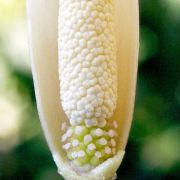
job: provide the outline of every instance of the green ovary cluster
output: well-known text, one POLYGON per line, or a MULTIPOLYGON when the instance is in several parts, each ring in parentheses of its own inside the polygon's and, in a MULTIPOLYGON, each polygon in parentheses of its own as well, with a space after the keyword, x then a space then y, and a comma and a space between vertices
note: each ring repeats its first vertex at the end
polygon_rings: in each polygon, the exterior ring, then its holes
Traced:
POLYGON ((116 154, 116 133, 114 129, 109 129, 106 127, 102 128, 96 127, 88 127, 81 125, 83 126, 75 126, 69 127, 64 135, 62 136, 63 148, 67 153, 67 156, 69 160, 73 162, 76 166, 81 167, 87 165, 91 167, 95 167, 109 158, 116 154))

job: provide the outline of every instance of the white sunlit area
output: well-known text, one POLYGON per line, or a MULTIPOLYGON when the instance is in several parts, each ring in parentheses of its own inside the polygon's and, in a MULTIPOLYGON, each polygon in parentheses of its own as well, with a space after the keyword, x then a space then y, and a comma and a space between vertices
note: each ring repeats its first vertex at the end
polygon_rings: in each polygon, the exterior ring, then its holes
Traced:
MULTIPOLYGON (((3 143, 0 147, 0 151, 3 150, 10 150, 15 146, 20 143, 21 138, 20 136, 23 123, 29 118, 28 116, 36 117, 36 111, 33 112, 31 107, 33 103, 31 99, 32 90, 25 86, 26 80, 27 78, 31 83, 31 75, 28 54, 28 49, 27 34, 25 14, 25 2, 21 1, 12 1, 9 0, 5 2, 0 0, 0 10, 2 13, 0 17, 0 73, 1 71, 0 78, 1 83, 0 86, 0 120, 1 124, 0 129, 0 136, 1 140, 0 144, 3 143), (25 76, 23 79, 23 75, 25 76)), ((28 84, 29 87, 33 85, 28 84)))
MULTIPOLYGON (((140 0, 140 46, 139 65, 137 89, 136 102, 132 128, 126 151, 126 155, 118 172, 118 176, 125 180, 148 180, 152 179, 157 180, 180 179, 179 173, 180 163, 180 155, 179 151, 180 143, 179 139, 180 135, 180 125, 179 121, 180 113, 180 89, 179 70, 180 64, 179 57, 180 45, 179 47, 180 31, 180 0, 158 0, 154 1, 144 0, 140 0)), ((36 106, 33 83, 31 72, 27 30, 26 7, 26 0, 0 0, 0 180, 17 180, 21 179, 32 180, 60 180, 64 178, 59 176, 46 142, 41 128, 36 106)))

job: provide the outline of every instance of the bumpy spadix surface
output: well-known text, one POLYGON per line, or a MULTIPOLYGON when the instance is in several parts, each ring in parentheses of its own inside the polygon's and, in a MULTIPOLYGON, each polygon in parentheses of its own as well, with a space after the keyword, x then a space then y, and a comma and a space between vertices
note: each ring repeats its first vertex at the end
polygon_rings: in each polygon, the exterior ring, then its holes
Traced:
POLYGON ((108 120, 113 114, 116 107, 117 95, 117 78, 116 55, 116 46, 114 28, 114 13, 113 0, 60 0, 59 29, 59 56, 60 88, 61 102, 64 110, 69 120, 70 127, 62 129, 67 131, 62 137, 63 147, 67 153, 68 159, 72 161, 75 165, 80 166, 89 165, 93 167, 113 156, 116 152, 116 133, 114 129, 118 125, 114 121, 114 126, 110 127, 108 120))

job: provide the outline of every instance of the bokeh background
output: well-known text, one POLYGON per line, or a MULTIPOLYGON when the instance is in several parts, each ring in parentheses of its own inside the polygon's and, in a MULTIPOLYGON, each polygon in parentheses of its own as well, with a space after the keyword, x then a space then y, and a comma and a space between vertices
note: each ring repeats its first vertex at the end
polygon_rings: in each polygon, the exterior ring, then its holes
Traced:
MULTIPOLYGON (((125 180, 149 180, 180 179, 180 125, 179 121, 180 117, 180 0, 140 0, 140 41, 141 45, 140 49, 139 66, 136 101, 134 118, 125 158, 120 169, 118 171, 118 179, 125 180)), ((62 178, 57 174, 55 166, 43 135, 37 113, 34 91, 29 59, 25 5, 25 0, 0 0, 0 180, 61 180, 62 178)))

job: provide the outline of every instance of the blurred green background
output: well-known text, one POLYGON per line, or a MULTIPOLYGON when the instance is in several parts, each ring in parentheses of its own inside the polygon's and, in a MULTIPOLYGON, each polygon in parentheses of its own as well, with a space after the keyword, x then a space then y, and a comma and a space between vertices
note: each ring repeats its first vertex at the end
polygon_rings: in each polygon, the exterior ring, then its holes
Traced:
MULTIPOLYGON (((118 179, 125 180, 149 180, 180 179, 180 125, 179 121, 180 115, 180 17, 180 0, 140 0, 140 21, 141 25, 140 32, 140 41, 141 45, 140 49, 139 66, 136 101, 133 125, 131 131, 126 154, 121 167, 118 171, 118 179)), ((32 77, 30 68, 28 47, 26 14, 24 0, 0 0, 0 180, 58 180, 63 179, 57 174, 55 165, 44 138, 38 117, 36 108, 32 77)))

